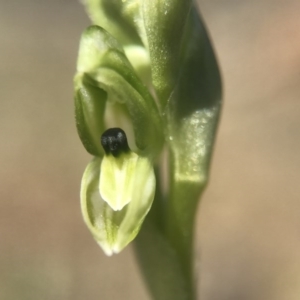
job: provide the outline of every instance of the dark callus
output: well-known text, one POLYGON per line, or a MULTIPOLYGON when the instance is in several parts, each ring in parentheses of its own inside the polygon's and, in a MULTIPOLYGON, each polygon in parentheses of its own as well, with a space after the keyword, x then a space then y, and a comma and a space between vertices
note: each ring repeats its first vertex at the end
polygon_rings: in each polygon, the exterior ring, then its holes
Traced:
POLYGON ((115 157, 116 157, 122 153, 125 152, 129 151, 129 149, 126 135, 124 131, 122 129, 118 128, 110 128, 103 133, 101 137, 101 143, 103 147, 106 154, 110 154, 110 153, 115 157))

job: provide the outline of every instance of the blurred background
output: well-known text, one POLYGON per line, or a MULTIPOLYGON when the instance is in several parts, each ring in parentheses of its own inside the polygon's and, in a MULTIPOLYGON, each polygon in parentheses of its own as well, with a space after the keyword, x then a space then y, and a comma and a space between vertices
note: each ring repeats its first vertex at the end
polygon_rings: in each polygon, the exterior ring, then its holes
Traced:
MULTIPOLYGON (((223 74, 225 103, 216 144, 209 186, 203 197, 198 214, 196 248, 198 274, 199 300, 300 300, 300 43, 300 0, 200 0, 199 5, 213 40, 223 74)), ((72 78, 74 73, 80 33, 90 24, 82 6, 77 0, 20 0, 10 1, 0 0, 0 245, 0 300, 50 300, 115 299, 150 300, 138 270, 131 246, 115 257, 107 258, 94 241, 82 221, 79 204, 79 187, 82 174, 90 158, 79 141, 74 124, 72 78)))

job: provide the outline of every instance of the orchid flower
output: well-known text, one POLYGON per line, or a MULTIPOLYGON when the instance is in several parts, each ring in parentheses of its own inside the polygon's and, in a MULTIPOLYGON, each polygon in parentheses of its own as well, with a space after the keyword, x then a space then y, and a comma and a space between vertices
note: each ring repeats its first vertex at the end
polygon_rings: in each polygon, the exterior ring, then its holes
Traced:
POLYGON ((78 132, 85 149, 94 157, 85 170, 81 186, 81 207, 84 220, 96 241, 107 255, 118 253, 136 238, 136 253, 147 282, 155 299, 173 300, 196 299, 193 275, 193 232, 195 213, 200 196, 207 183, 210 163, 221 104, 221 80, 213 49, 195 3, 189 0, 85 0, 87 11, 94 24, 84 31, 81 38, 75 78, 75 113, 78 132))

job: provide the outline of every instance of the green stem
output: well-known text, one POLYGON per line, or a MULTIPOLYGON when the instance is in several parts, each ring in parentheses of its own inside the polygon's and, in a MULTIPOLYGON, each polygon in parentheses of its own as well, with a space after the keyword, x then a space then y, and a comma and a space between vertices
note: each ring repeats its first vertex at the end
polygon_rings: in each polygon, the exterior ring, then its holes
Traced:
POLYGON ((194 277, 194 232, 195 218, 200 195, 204 187, 199 187, 199 183, 187 182, 178 182, 171 187, 170 196, 167 208, 167 215, 166 234, 170 243, 177 253, 181 267, 181 270, 191 293, 190 299, 197 299, 196 284, 194 277))
POLYGON ((199 183, 184 182, 173 184, 175 178, 171 178, 169 198, 165 201, 162 196, 158 180, 156 196, 152 207, 135 242, 136 256, 147 285, 154 300, 195 300, 197 297, 194 277, 193 258, 193 247, 194 225, 195 216, 199 195, 203 188, 199 188, 199 183))

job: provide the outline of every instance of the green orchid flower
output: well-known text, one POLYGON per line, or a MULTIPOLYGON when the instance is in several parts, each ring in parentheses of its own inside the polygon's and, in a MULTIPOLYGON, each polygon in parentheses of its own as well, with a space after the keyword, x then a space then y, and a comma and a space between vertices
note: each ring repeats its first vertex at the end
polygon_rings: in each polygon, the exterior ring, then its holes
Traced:
POLYGON ((160 120, 156 105, 151 95, 136 74, 119 43, 103 29, 97 26, 91 26, 83 34, 79 52, 77 71, 75 78, 75 100, 77 128, 82 141, 87 151, 96 157, 87 167, 83 177, 81 191, 81 200, 82 210, 85 222, 95 238, 106 254, 118 253, 136 236, 142 223, 152 204, 155 190, 155 179, 153 167, 153 161, 163 143, 160 120), (131 151, 128 145, 126 133, 121 128, 111 128, 107 130, 105 119, 105 111, 111 109, 115 114, 128 119, 127 126, 132 127, 135 151, 131 151))
POLYGON ((104 139, 113 139, 109 146, 114 150, 107 152, 103 159, 99 158, 93 159, 87 167, 83 176, 81 192, 81 203, 84 220, 98 243, 106 254, 110 256, 114 253, 119 253, 136 236, 145 217, 151 207, 154 198, 155 184, 155 178, 152 165, 148 159, 140 156, 129 150, 127 143, 127 148, 115 142, 115 133, 120 134, 126 139, 123 131, 117 128, 113 128, 104 133, 104 139))
POLYGON ((136 238, 136 254, 155 299, 170 300, 196 299, 193 275, 193 233, 195 214, 200 196, 208 182, 209 168, 221 106, 221 80, 215 56, 205 28, 194 2, 189 0, 85 0, 87 11, 94 24, 84 31, 81 38, 75 80, 75 113, 78 132, 85 149, 94 156, 84 172, 81 187, 81 206, 84 220, 92 234, 107 255, 119 252, 136 238), (169 158, 162 163, 161 156, 169 158), (173 279, 165 281, 168 276, 173 279))

